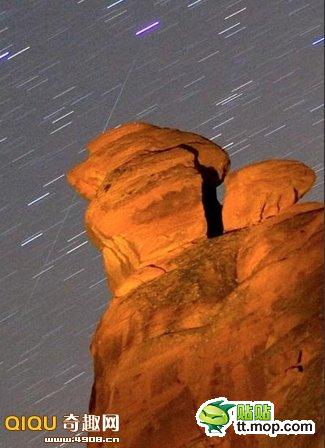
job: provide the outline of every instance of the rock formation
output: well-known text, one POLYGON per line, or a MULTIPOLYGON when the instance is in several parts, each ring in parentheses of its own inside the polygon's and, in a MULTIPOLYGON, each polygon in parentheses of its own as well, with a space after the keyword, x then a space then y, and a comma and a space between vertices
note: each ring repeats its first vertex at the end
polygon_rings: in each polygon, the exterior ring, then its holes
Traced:
POLYGON ((274 216, 295 204, 304 194, 310 190, 315 180, 315 174, 311 169, 299 162, 284 160, 270 160, 251 165, 230 173, 225 182, 226 191, 225 200, 223 206, 223 223, 225 231, 235 230, 257 224, 270 217, 274 216))
MULTIPOLYGON (((89 412, 96 415, 116 413, 121 417, 120 444, 124 448, 267 448, 272 447, 313 448, 322 446, 322 268, 323 206, 319 203, 296 203, 313 185, 314 172, 300 162, 284 160, 263 161, 228 174, 230 162, 226 152, 212 142, 196 134, 161 128, 143 123, 133 123, 111 130, 89 144, 89 158, 68 173, 69 182, 90 202, 86 215, 86 226, 89 235, 102 252, 111 291, 114 295, 98 326, 91 344, 95 376, 89 412), (316 422, 317 434, 305 436, 236 436, 230 427, 225 438, 209 438, 195 422, 195 413, 203 401, 222 395, 230 400, 266 400, 275 402, 276 419, 310 419, 316 422), (216 188, 225 179, 226 186, 223 211, 218 201, 216 188)), ((90 443, 89 447, 104 448, 105 443, 90 443)))
POLYGON ((160 275, 171 268, 173 257, 194 241, 206 234, 215 235, 221 232, 220 208, 216 196, 216 187, 223 179, 229 167, 229 158, 223 150, 208 140, 195 134, 160 128, 140 123, 128 125, 105 134, 90 144, 90 157, 69 173, 69 180, 78 191, 91 201, 86 216, 86 224, 88 232, 97 246, 103 251, 104 264, 109 276, 110 287, 114 294, 119 296, 125 294, 133 288, 160 275))

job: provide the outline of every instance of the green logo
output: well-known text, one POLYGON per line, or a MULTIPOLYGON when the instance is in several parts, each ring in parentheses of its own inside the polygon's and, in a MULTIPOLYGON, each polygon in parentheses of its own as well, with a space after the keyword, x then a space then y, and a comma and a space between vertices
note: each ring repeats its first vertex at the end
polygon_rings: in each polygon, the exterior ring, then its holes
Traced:
POLYGON ((315 434, 316 431, 315 422, 311 420, 276 420, 274 417, 274 403, 267 401, 236 401, 230 402, 224 397, 218 397, 204 402, 199 408, 196 414, 196 420, 198 425, 205 429, 205 434, 210 437, 224 437, 226 434, 226 429, 232 424, 234 433, 240 436, 249 434, 264 435, 271 437, 276 437, 279 435, 315 434))
POLYGON ((222 437, 225 435, 225 431, 232 422, 229 413, 230 409, 236 406, 235 404, 227 402, 226 398, 221 397, 221 398, 210 400, 201 405, 196 415, 196 419, 199 426, 204 427, 206 431, 206 435, 211 436, 218 436, 222 437))

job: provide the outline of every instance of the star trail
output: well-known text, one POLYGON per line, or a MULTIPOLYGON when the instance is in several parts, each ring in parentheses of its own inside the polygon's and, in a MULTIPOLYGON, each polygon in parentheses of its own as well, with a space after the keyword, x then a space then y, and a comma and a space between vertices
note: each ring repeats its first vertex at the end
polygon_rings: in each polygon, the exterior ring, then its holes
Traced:
POLYGON ((155 28, 159 25, 159 21, 157 21, 149 25, 144 28, 141 29, 136 32, 136 36, 142 35, 142 34, 146 33, 154 28, 155 28))
POLYGON ((3 59, 8 57, 9 56, 9 52, 5 52, 5 53, 0 54, 0 59, 3 59))
MULTIPOLYGON (((319 0, 272 0, 262 3, 258 0, 133 0, 65 0, 51 1, 1 1, 0 10, 0 267, 1 407, 3 415, 56 415, 60 418, 69 413, 81 414, 87 412, 92 380, 92 363, 88 348, 92 334, 110 298, 99 252, 88 241, 83 222, 86 202, 75 194, 66 182, 65 173, 86 156, 86 143, 105 130, 130 121, 141 121, 193 131, 205 136, 227 149, 234 169, 254 161, 271 158, 297 159, 312 167, 317 175, 316 186, 305 200, 321 200, 323 196, 323 128, 324 124, 323 77, 324 47, 323 2, 319 0)), ((0 446, 7 448, 25 447, 40 448, 44 434, 29 432, 19 433, 5 432, 0 441, 0 446)))

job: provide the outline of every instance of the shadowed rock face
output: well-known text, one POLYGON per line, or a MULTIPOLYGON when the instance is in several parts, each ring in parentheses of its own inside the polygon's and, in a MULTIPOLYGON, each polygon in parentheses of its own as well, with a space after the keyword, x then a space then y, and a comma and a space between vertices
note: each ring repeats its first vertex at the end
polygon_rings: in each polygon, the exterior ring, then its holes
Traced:
MULTIPOLYGON (((229 160, 224 151, 198 136, 143 124, 130 124, 106 133, 90 145, 90 158, 70 173, 69 180, 85 196, 91 199, 86 218, 88 232, 102 251, 110 282, 116 292, 98 326, 91 344, 95 377, 90 406, 91 414, 119 413, 121 420, 120 438, 124 448, 246 448, 310 448, 322 446, 322 326, 323 206, 318 203, 297 204, 297 200, 311 187, 314 176, 310 169, 296 161, 269 161, 249 166, 227 175, 222 224, 220 207, 213 204, 213 188, 222 181, 229 167, 229 160), (226 438, 208 438, 195 421, 195 413, 203 401, 222 395, 230 400, 267 400, 275 402, 276 419, 310 419, 316 422, 317 433, 313 436, 285 436, 274 438, 259 436, 237 437, 229 427, 226 438), (209 234, 213 227, 216 222, 218 230, 209 234)), ((105 444, 89 443, 89 447, 104 448, 105 444)))

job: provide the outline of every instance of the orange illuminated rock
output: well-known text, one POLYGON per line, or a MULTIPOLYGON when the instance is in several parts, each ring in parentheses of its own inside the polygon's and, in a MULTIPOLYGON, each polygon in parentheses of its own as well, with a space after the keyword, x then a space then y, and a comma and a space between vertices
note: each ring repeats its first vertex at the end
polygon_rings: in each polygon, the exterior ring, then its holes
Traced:
POLYGON ((270 160, 253 164, 233 172, 228 175, 225 180, 225 197, 223 207, 223 222, 225 231, 237 229, 257 224, 272 216, 274 216, 296 203, 304 194, 310 190, 315 180, 315 174, 309 167, 297 161, 285 160, 270 160))
MULTIPOLYGON (((120 414, 120 433, 96 433, 92 436, 119 437, 122 448, 317 448, 322 446, 323 394, 322 372, 323 350, 322 314, 323 258, 323 205, 318 203, 294 204, 310 188, 314 174, 299 162, 269 161, 244 168, 228 176, 224 219, 229 233, 221 234, 220 210, 215 192, 229 166, 227 155, 218 147, 197 136, 172 130, 165 130, 145 124, 131 124, 109 132, 94 142, 89 159, 70 172, 69 179, 78 190, 91 199, 86 215, 87 230, 103 253, 104 263, 114 295, 97 328, 91 344, 95 375, 89 411, 92 415, 120 414), (287 436, 236 436, 231 426, 224 438, 206 436, 195 420, 196 411, 204 401, 219 396, 233 400, 274 401, 276 418, 280 420, 315 420, 317 430, 315 435, 287 436), (260 206, 265 211, 256 222, 252 217, 260 206), (246 186, 254 178, 254 191, 246 186), (272 194, 272 166, 275 185, 272 194), (236 184, 239 188, 237 197, 233 189, 236 184)), ((89 448, 105 448, 105 442, 89 442, 89 448)))
MULTIPOLYGON (((203 447, 292 448, 321 447, 322 403, 322 370, 323 334, 320 316, 322 309, 323 257, 323 209, 319 203, 309 210, 287 216, 283 215, 283 220, 272 218, 258 226, 233 232, 210 240, 203 239, 174 259, 175 269, 121 297, 114 297, 102 318, 91 343, 95 379, 90 407, 91 414, 119 413, 121 420, 120 438, 124 448, 199 448, 203 447), (230 400, 268 400, 275 403, 276 418, 282 420, 291 419, 314 420, 318 429, 316 436, 279 436, 275 438, 264 436, 236 436, 230 427, 224 439, 206 437, 203 429, 196 426, 195 413, 203 401, 223 395, 230 400), (243 271, 251 253, 255 258, 260 244, 265 245, 265 240, 270 246, 247 272, 243 271)), ((89 444, 93 448, 104 448, 104 444, 89 444)))
POLYGON ((91 143, 91 153, 88 159, 69 172, 68 177, 72 185, 91 202, 86 215, 86 224, 88 232, 97 246, 103 250, 104 263, 109 275, 111 289, 117 295, 123 294, 142 283, 158 276, 171 268, 170 261, 177 253, 197 239, 207 234, 213 236, 222 232, 219 206, 216 196, 216 188, 222 181, 229 167, 229 158, 221 148, 199 135, 143 124, 130 124, 113 130, 101 136, 91 143))
POLYGON ((226 152, 209 140, 197 134, 166 128, 162 128, 144 123, 131 123, 119 127, 102 134, 88 144, 89 155, 88 159, 75 167, 68 174, 69 183, 76 188, 78 192, 88 199, 92 199, 96 194, 99 188, 103 183, 107 174, 120 167, 125 163, 135 158, 139 160, 148 153, 170 151, 175 148, 181 148, 183 152, 192 151, 194 157, 196 152, 198 164, 217 172, 220 183, 228 170, 230 162, 226 152))
MULTIPOLYGON (((264 226, 252 227, 243 242, 238 254, 237 265, 237 269, 238 281, 241 282, 266 266, 278 263, 288 258, 291 254, 296 252, 300 247, 304 247, 308 255, 308 260, 304 259, 304 264, 313 266, 314 261, 311 257, 320 255, 319 250, 322 244, 322 235, 318 232, 322 232, 323 216, 323 205, 318 203, 304 203, 293 205, 290 209, 267 221, 264 226), (317 211, 315 219, 307 223, 305 219, 309 219, 309 212, 317 211), (288 225, 292 226, 293 237, 288 236, 288 225), (276 235, 273 230, 275 222, 279 224, 276 235)), ((296 274, 299 270, 295 269, 292 275, 296 274)))

